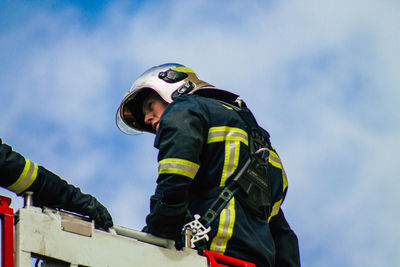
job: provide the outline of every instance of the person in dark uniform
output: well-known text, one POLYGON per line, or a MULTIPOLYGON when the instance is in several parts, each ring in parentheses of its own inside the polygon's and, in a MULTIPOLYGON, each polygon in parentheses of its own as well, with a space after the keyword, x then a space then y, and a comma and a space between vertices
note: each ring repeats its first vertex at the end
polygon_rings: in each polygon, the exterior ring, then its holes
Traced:
POLYGON ((35 206, 44 206, 52 208, 58 208, 88 216, 91 219, 95 221, 95 227, 107 230, 113 226, 112 218, 107 209, 91 195, 82 193, 80 189, 68 183, 52 172, 43 167, 38 165, 16 152, 12 150, 11 146, 3 143, 0 138, 0 186, 14 192, 18 195, 21 195, 28 191, 33 192, 33 202, 35 206))
POLYGON ((298 239, 285 219, 281 206, 287 191, 287 179, 280 158, 270 143, 268 133, 259 126, 241 99, 235 94, 219 89, 199 79, 193 70, 180 64, 164 64, 150 69, 138 78, 126 94, 117 112, 117 125, 121 131, 131 135, 144 130, 156 135, 154 145, 159 150, 157 186, 150 202, 150 213, 146 218, 145 231, 155 235, 180 241, 183 227, 188 221, 188 216, 198 215, 199 220, 207 230, 207 237, 201 236, 194 244, 199 249, 205 249, 252 262, 259 266, 300 266, 298 239))

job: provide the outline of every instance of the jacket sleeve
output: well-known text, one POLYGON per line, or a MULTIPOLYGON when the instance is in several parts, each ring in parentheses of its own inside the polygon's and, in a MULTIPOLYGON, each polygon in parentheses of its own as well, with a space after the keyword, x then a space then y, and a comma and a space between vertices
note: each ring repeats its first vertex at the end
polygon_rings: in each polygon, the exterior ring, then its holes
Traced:
POLYGON ((38 176, 39 169, 38 165, 25 158, 20 154, 13 151, 11 147, 6 144, 2 143, 0 138, 0 186, 5 188, 18 194, 22 193, 31 187, 31 186, 36 180, 38 176))
POLYGON ((82 193, 80 189, 68 183, 55 174, 43 167, 38 165, 14 151, 7 144, 3 144, 0 138, 0 186, 1 186, 20 195, 27 191, 32 191, 34 204, 40 206, 44 206, 63 209, 70 211, 79 213, 83 215, 87 215, 96 222, 96 226, 105 229, 107 229, 113 225, 111 216, 105 207, 100 203, 91 195, 82 193))
POLYGON ((280 209, 277 215, 271 218, 271 220, 269 224, 271 233, 274 240, 276 252, 275 257, 275 265, 281 267, 300 267, 300 256, 299 251, 298 240, 296 235, 289 225, 284 216, 282 209, 280 209))
POLYGON ((160 127, 156 135, 155 146, 159 148, 158 161, 158 174, 157 185, 154 196, 151 199, 150 213, 146 219, 147 225, 144 230, 153 234, 167 238, 176 239, 179 237, 186 217, 189 200, 189 189, 200 167, 200 157, 202 153, 204 141, 207 135, 207 126, 201 113, 195 103, 185 102, 178 102, 170 105, 161 118, 160 127))

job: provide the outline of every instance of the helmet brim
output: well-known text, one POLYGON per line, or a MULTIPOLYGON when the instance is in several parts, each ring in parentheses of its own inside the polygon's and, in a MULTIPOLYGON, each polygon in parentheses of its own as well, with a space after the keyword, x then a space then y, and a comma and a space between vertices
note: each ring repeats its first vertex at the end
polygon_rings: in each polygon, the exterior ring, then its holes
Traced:
POLYGON ((120 130, 125 133, 132 135, 140 133, 144 131, 155 133, 155 130, 151 126, 144 124, 144 115, 142 109, 143 103, 147 96, 154 90, 151 88, 141 88, 136 90, 125 97, 120 106, 117 113, 117 125, 120 130))

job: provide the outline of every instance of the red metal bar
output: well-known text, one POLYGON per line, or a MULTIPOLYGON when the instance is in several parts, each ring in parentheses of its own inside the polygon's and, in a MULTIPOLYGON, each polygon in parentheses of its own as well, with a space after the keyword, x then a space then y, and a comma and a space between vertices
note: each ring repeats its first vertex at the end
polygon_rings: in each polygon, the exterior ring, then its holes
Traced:
POLYGON ((228 267, 226 266, 235 267, 256 267, 256 265, 252 263, 241 260, 231 257, 213 252, 205 250, 203 250, 203 255, 208 258, 207 259, 207 260, 209 267, 228 267))
POLYGON ((13 251, 14 249, 14 213, 13 209, 8 206, 11 204, 11 198, 6 197, 4 196, 0 196, 0 218, 2 221, 1 233, 2 237, 1 244, 1 257, 2 255, 1 266, 4 267, 13 267, 14 265, 13 251))

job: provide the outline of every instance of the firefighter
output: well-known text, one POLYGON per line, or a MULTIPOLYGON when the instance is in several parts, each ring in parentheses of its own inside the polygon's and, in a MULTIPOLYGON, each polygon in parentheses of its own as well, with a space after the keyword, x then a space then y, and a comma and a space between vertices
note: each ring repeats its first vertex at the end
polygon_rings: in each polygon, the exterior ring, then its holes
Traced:
POLYGON ((269 134, 258 126, 244 102, 233 93, 215 88, 210 84, 199 79, 194 71, 182 65, 169 63, 154 67, 148 70, 139 77, 125 95, 117 111, 116 122, 120 130, 128 134, 134 134, 145 131, 155 134, 154 146, 158 149, 158 177, 155 192, 150 201, 150 212, 146 219, 145 231, 163 237, 180 241, 183 227, 188 221, 188 217, 197 214, 202 218, 198 221, 211 227, 206 237, 195 245, 200 249, 205 249, 252 262, 259 266, 300 266, 298 240, 285 219, 281 206, 287 192, 287 182, 285 173, 279 157, 269 141, 269 134))
POLYGON ((0 138, 0 186, 5 188, 19 195, 21 195, 28 191, 33 192, 33 202, 35 206, 45 206, 53 208, 58 208, 88 216, 95 221, 95 227, 107 230, 113 226, 112 218, 106 208, 91 195, 82 193, 80 189, 68 183, 55 174, 43 167, 38 165, 14 151, 9 145, 3 143, 0 138))

